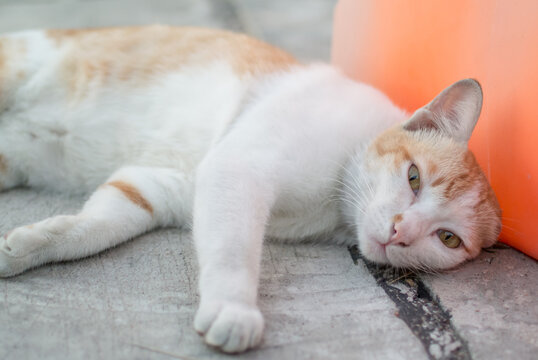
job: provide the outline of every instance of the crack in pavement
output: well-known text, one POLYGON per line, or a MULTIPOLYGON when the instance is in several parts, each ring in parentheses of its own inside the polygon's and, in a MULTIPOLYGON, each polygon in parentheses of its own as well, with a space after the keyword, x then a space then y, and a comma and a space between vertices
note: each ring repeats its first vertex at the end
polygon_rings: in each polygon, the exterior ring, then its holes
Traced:
POLYGON ((358 260, 362 260, 378 284, 395 304, 398 309, 396 316, 405 322, 415 336, 420 340, 423 345, 428 357, 433 360, 471 360, 472 357, 466 342, 460 336, 451 322, 451 314, 442 307, 438 298, 426 286, 417 274, 396 269, 389 266, 382 266, 371 262, 362 257, 358 248, 355 244, 348 248, 354 263, 358 264, 358 260))

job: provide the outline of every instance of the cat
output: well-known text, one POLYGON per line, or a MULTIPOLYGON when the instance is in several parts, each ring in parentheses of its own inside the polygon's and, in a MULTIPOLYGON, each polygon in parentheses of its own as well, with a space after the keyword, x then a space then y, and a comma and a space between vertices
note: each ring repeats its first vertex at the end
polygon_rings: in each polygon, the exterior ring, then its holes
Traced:
POLYGON ((344 244, 357 243, 364 257, 377 263, 428 270, 449 269, 477 256, 481 248, 494 244, 501 229, 499 205, 489 184, 467 145, 482 108, 482 91, 478 82, 469 78, 454 83, 411 116, 394 105, 383 93, 368 85, 352 81, 328 64, 302 64, 288 53, 247 36, 220 30, 152 26, 142 27, 70 30, 26 31, 0 37, 0 189, 4 191, 20 185, 77 194, 94 191, 78 214, 58 216, 10 231, 0 239, 0 277, 9 277, 45 263, 87 257, 158 227, 175 226, 192 230, 200 268, 199 288, 201 299, 193 326, 208 344, 232 354, 253 348, 261 342, 264 321, 256 302, 263 239, 331 241, 344 244))

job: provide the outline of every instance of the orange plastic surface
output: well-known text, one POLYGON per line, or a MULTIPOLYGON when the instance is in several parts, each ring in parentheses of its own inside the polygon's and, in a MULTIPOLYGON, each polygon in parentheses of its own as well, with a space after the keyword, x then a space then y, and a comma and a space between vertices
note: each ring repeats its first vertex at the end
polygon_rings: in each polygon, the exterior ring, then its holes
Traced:
POLYGON ((382 90, 401 107, 411 112, 427 103, 445 87, 458 80, 469 77, 477 79, 482 85, 484 93, 484 103, 481 117, 470 141, 470 146, 497 194, 503 213, 502 241, 538 259, 538 0, 501 1, 457 0, 443 1, 421 0, 340 0, 336 8, 333 43, 333 62, 353 78, 374 85, 382 90))

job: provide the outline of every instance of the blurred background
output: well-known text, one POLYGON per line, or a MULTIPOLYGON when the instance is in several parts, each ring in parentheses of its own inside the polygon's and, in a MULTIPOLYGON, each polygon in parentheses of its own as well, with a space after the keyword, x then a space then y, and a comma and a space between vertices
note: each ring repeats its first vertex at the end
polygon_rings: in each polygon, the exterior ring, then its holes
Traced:
POLYGON ((0 33, 9 32, 33 28, 72 28, 151 24, 188 25, 223 28, 247 33, 289 51, 302 60, 329 60, 332 29, 332 13, 337 0, 196 0, 0 0, 0 33))

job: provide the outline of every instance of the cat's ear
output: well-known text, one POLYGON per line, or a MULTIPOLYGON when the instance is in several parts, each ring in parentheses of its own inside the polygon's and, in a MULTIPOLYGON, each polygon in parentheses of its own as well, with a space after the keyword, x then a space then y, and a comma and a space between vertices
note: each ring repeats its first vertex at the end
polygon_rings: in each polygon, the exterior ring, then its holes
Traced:
POLYGON ((403 126, 407 131, 415 131, 423 129, 430 130, 437 130, 448 136, 465 143, 468 141, 480 115, 483 96, 480 84, 475 79, 465 79, 455 83, 444 90, 427 105, 417 110, 413 115, 403 126))

